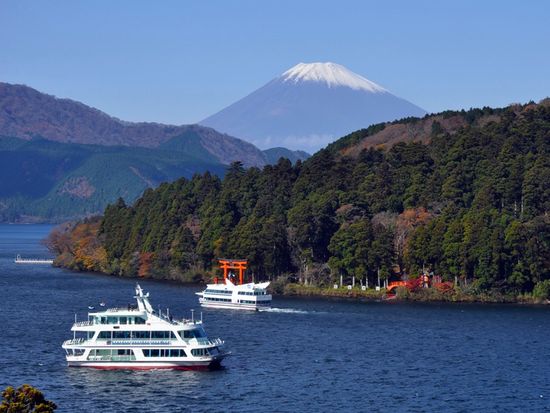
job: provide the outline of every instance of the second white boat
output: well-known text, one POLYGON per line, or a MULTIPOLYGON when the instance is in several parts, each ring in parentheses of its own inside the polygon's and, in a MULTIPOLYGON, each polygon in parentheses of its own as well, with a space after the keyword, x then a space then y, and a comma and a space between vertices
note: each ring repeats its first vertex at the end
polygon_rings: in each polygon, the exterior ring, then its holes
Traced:
POLYGON ((223 283, 208 284, 204 291, 195 293, 200 297, 199 301, 202 307, 236 309, 257 311, 265 308, 269 308, 273 297, 267 292, 267 288, 270 282, 258 283, 250 283, 238 285, 233 284, 227 277, 223 283))

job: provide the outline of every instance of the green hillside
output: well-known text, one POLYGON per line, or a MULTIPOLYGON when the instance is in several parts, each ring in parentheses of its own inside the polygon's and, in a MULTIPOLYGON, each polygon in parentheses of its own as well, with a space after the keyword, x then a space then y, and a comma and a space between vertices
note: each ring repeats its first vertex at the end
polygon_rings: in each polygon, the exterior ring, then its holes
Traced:
POLYGON ((287 160, 274 165, 246 170, 235 162, 222 180, 209 174, 181 180, 147 191, 132 207, 120 202, 108 207, 100 221, 84 223, 62 236, 76 242, 85 234, 95 240, 92 248, 79 251, 78 256, 92 256, 86 263, 58 242, 51 245, 60 255, 59 263, 70 267, 116 274, 179 278, 211 270, 217 257, 242 257, 248 259, 255 279, 271 279, 280 275, 309 284, 329 286, 342 277, 346 283, 353 277, 375 284, 377 277, 394 279, 401 275, 413 276, 424 270, 440 275, 446 280, 457 282, 462 290, 471 293, 519 294, 533 292, 541 297, 550 295, 550 105, 544 104, 517 105, 495 111, 487 109, 448 113, 394 122, 408 134, 390 148, 367 146, 368 141, 387 127, 379 125, 348 136, 304 162, 294 166, 287 160), (410 131, 416 128, 428 131, 417 141, 410 139, 410 131), (369 148, 352 152, 359 145, 369 148))
POLYGON ((183 152, 190 146, 170 147, 169 143, 183 140, 187 137, 176 137, 158 149, 70 144, 61 143, 39 139, 26 141, 15 138, 0 138, 0 175, 3 179, 0 185, 0 221, 56 221, 100 213, 108 203, 121 197, 130 202, 134 200, 147 188, 156 186, 160 183, 206 171, 222 175, 226 167, 215 160, 210 154, 199 147, 190 153, 183 152))

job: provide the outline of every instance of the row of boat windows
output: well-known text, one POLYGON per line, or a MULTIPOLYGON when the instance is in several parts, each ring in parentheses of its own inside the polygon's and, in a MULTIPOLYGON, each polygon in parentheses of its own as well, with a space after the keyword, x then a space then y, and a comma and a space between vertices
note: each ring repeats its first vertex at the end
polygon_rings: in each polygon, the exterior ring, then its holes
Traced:
POLYGON ((95 317, 95 323, 100 324, 145 324, 145 319, 141 317, 125 317, 127 316, 114 317, 108 316, 110 317, 95 317))
MULTIPOLYGON (((178 337, 171 331, 100 331, 97 338, 100 339, 175 339, 178 337)), ((203 329, 192 329, 190 330, 183 330, 178 332, 181 338, 186 339, 207 337, 203 329)), ((93 332, 88 332, 88 339, 93 338, 93 332)))
POLYGON ((109 356, 114 355, 127 356, 131 356, 135 355, 132 349, 93 349, 91 350, 90 351, 89 356, 109 356))
POLYGON ((132 338, 141 339, 177 339, 176 335, 171 331, 106 331, 101 331, 98 336, 98 339, 128 339, 132 338))
POLYGON ((145 349, 141 351, 143 351, 143 355, 146 357, 187 357, 187 355, 183 349, 145 349))
MULTIPOLYGON (((142 351, 144 357, 187 357, 185 350, 181 349, 143 349, 142 351)), ((135 356, 133 349, 91 349, 87 358, 101 356, 135 356)), ((210 349, 202 348, 197 349, 192 349, 191 352, 193 356, 206 356, 216 352, 215 348, 210 349)))
POLYGON ((226 290, 215 290, 207 289, 206 292, 210 294, 226 294, 231 295, 232 293, 232 291, 226 290))
POLYGON ((238 303, 247 304, 265 305, 269 305, 271 303, 268 301, 260 301, 242 300, 238 300, 238 303))
POLYGON ((192 349, 191 352, 193 356, 206 356, 210 354, 209 350, 205 348, 201 348, 197 349, 192 349))
POLYGON ((224 298, 208 297, 204 297, 204 300, 208 301, 217 302, 230 302, 233 301, 229 298, 224 298))

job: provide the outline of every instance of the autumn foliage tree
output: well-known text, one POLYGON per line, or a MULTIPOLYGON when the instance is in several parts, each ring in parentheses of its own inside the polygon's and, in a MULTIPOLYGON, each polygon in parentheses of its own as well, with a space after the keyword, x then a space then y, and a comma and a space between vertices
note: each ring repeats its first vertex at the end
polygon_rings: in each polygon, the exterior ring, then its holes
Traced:
POLYGON ((2 402, 0 405, 0 413, 52 413, 57 409, 57 405, 53 401, 46 400, 42 392, 35 388, 27 384, 25 384, 16 389, 13 387, 7 387, 2 393, 2 402))

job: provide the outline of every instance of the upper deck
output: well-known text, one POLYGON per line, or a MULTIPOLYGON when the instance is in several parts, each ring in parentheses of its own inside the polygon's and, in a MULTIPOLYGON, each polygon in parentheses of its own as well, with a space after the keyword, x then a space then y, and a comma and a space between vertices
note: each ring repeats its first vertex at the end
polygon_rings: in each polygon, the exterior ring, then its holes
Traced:
POLYGON ((154 311, 148 299, 149 294, 144 294, 139 285, 136 286, 136 295, 137 305, 129 305, 125 307, 114 307, 101 311, 88 313, 88 320, 75 322, 70 330, 75 331, 94 331, 102 327, 109 326, 113 329, 133 331, 167 329, 172 330, 177 328, 182 329, 190 329, 202 324, 202 320, 188 319, 176 319, 170 314, 168 309, 165 314, 161 311, 154 311))
POLYGON ((209 293, 231 294, 231 293, 235 292, 242 295, 267 295, 267 288, 271 282, 257 283, 249 283, 237 285, 233 283, 228 279, 225 279, 225 283, 208 284, 204 292, 209 293))

